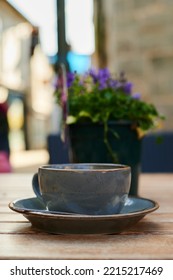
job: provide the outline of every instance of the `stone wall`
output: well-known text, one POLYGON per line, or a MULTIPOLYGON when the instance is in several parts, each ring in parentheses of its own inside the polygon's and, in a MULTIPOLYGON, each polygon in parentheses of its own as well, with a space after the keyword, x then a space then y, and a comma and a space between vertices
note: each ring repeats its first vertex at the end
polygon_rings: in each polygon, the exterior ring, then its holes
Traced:
POLYGON ((164 123, 164 129, 169 130, 173 129, 173 26, 173 0, 99 0, 98 2, 102 1, 104 8, 106 27, 105 25, 106 43, 107 65, 113 73, 117 73, 123 69, 127 74, 127 76, 135 85, 133 91, 142 93, 143 99, 153 103, 157 106, 158 110, 166 116, 166 120, 164 123))

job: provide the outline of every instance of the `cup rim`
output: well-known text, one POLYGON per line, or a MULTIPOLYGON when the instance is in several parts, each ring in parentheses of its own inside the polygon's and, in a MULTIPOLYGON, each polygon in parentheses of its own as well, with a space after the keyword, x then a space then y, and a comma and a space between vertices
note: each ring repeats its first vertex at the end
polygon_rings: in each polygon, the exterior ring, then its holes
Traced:
POLYGON ((49 164, 43 165, 39 167, 39 170, 43 170, 60 171, 65 172, 74 171, 81 172, 85 171, 92 172, 99 171, 103 172, 105 171, 107 172, 127 170, 131 171, 131 167, 129 165, 123 164, 105 163, 65 163, 61 164, 49 164))

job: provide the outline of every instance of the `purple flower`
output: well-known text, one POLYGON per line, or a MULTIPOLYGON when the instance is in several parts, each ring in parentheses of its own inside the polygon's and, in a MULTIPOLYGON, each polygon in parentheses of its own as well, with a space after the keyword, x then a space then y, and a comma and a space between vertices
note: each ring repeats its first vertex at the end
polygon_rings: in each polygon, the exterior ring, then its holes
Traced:
POLYGON ((141 98, 141 94, 139 93, 134 93, 132 96, 133 99, 140 99, 141 98))
MULTIPOLYGON (((91 91, 92 88, 99 90, 110 89, 114 90, 116 93, 116 90, 121 89, 124 93, 128 95, 132 95, 132 92, 133 84, 126 79, 125 74, 126 73, 122 72, 121 71, 119 79, 114 79, 111 75, 110 71, 106 68, 101 69, 97 70, 93 68, 87 71, 82 77, 80 77, 75 73, 67 73, 67 87, 70 88, 77 86, 77 84, 87 88, 86 89, 86 90, 91 91), (73 84, 75 79, 77 83, 73 84)), ((139 95, 134 96, 134 98, 139 98, 139 95)), ((61 86, 56 84, 57 88, 61 86)))
POLYGON ((126 82, 118 81, 116 85, 116 89, 122 89, 124 92, 125 93, 129 95, 133 94, 132 93, 133 83, 129 82, 126 82))
POLYGON ((98 77, 99 89, 101 90, 106 88, 107 86, 108 88, 108 81, 110 80, 111 76, 109 71, 106 67, 105 69, 100 69, 98 73, 98 77))
POLYGON ((118 84, 118 81, 116 80, 110 79, 108 83, 108 86, 113 89, 116 89, 118 84))
POLYGON ((90 69, 88 73, 90 77, 91 75, 92 78, 94 83, 97 83, 98 79, 98 75, 96 71, 97 70, 91 69, 90 69))
POLYGON ((127 83, 124 83, 123 88, 125 92, 125 93, 130 94, 132 94, 133 83, 129 82, 125 82, 127 83))
POLYGON ((102 69, 99 69, 98 74, 99 81, 100 79, 103 80, 107 80, 111 78, 111 76, 109 70, 106 68, 102 69))
POLYGON ((93 78, 92 79, 95 85, 96 84, 98 83, 98 85, 99 90, 105 89, 108 85, 108 81, 111 77, 109 70, 106 68, 102 69, 100 69, 97 71, 94 69, 90 69, 88 73, 89 76, 93 78))
POLYGON ((67 73, 67 86, 68 88, 71 87, 72 84, 75 78, 75 73, 69 73, 71 72, 67 73))

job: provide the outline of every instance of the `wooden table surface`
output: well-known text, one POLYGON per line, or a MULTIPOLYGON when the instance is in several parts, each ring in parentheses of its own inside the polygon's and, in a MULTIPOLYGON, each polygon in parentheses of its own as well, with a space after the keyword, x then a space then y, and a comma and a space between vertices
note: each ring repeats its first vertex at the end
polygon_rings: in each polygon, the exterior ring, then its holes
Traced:
POLYGON ((16 199, 26 197, 30 197, 34 196, 31 186, 31 182, 32 174, 0 174, 0 259, 91 259, 173 259, 173 174, 141 174, 140 181, 139 195, 143 197, 153 199, 159 203, 160 208, 154 212, 147 215, 132 228, 127 231, 117 235, 56 235, 44 233, 34 229, 28 221, 21 214, 14 212, 8 208, 8 203, 16 199))

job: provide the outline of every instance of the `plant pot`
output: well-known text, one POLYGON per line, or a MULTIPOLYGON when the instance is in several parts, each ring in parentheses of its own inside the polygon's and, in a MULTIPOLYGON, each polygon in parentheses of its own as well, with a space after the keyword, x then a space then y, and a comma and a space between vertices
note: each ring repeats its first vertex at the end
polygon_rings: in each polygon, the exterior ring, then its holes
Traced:
MULTIPOLYGON (((83 123, 79 123, 75 124, 69 125, 69 135, 71 143, 71 161, 77 163, 110 163, 114 162, 104 142, 104 128, 103 124, 83 123)), ((141 148, 142 140, 138 138, 136 130, 132 129, 132 124, 129 122, 109 122, 108 125, 109 128, 107 136, 108 141, 112 149, 117 157, 117 163, 126 164, 131 167, 132 176, 130 192, 130 195, 138 195, 138 181, 140 170, 141 152, 141 148), (115 132, 119 136, 115 137, 115 132)))

